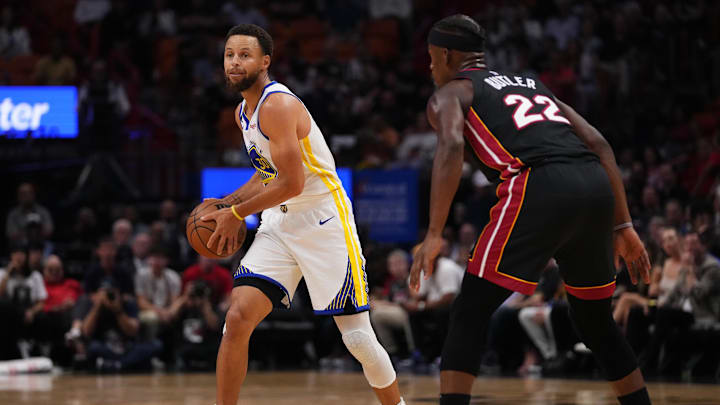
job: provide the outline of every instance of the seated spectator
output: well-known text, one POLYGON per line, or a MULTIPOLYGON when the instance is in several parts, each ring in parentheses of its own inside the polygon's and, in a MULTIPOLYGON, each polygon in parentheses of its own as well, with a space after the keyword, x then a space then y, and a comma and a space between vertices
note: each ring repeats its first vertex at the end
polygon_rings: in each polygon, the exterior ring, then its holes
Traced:
POLYGON ((176 361, 181 369, 202 370, 214 370, 217 351, 219 346, 221 334, 220 326, 223 319, 218 313, 211 300, 212 292, 208 285, 200 282, 195 282, 191 288, 187 288, 181 296, 174 301, 169 311, 169 318, 174 322, 175 342, 177 348, 176 361))
POLYGON ((232 277, 229 270, 219 265, 216 260, 206 258, 202 256, 198 256, 198 262, 184 270, 182 277, 183 291, 194 288, 194 285, 205 283, 209 287, 211 292, 210 299, 214 307, 219 307, 220 311, 225 311, 229 306, 229 301, 233 283, 232 277))
POLYGON ((45 260, 43 269, 45 287, 47 291, 47 297, 42 312, 38 314, 37 321, 35 327, 36 335, 40 341, 49 343, 49 355, 56 363, 69 366, 71 353, 65 344, 64 336, 71 326, 73 309, 78 299, 82 294, 82 288, 79 282, 73 279, 65 278, 62 260, 56 255, 51 255, 45 260))
POLYGON ((666 302, 669 292, 673 289, 677 282, 681 266, 682 245, 677 232, 674 228, 664 228, 662 231, 662 247, 667 257, 660 265, 655 265, 652 271, 652 281, 649 287, 646 295, 634 292, 625 292, 621 294, 619 299, 615 306, 613 314, 614 320, 622 327, 626 329, 630 312, 632 308, 638 306, 642 307, 644 314, 648 315, 650 307, 655 306, 663 306, 666 302))
POLYGON ((720 260, 708 253, 706 243, 696 231, 686 234, 679 276, 675 286, 668 294, 663 306, 658 309, 655 328, 651 340, 641 358, 643 367, 652 371, 656 363, 659 373, 678 371, 677 365, 694 349, 686 340, 690 327, 710 327, 715 325, 720 317, 720 260), (669 344, 673 346, 665 349, 663 358, 660 358, 661 348, 669 344))
POLYGON ((117 220, 113 223, 112 230, 112 238, 116 247, 116 260, 119 262, 126 263, 132 260, 132 251, 130 245, 130 241, 133 234, 132 223, 126 219, 122 218, 117 220))
POLYGON ((17 56, 27 55, 31 53, 31 38, 26 27, 19 25, 12 6, 8 5, 2 8, 0 16, 0 58, 11 59, 17 56))
POLYGON ((52 44, 51 54, 43 57, 36 63, 34 74, 34 78, 38 85, 62 86, 73 85, 75 81, 76 73, 76 66, 74 60, 65 53, 63 41, 57 37, 52 44))
POLYGON ((108 236, 101 238, 96 249, 96 254, 99 260, 91 266, 85 278, 84 287, 86 293, 90 294, 96 292, 106 280, 112 280, 112 282, 120 291, 124 296, 134 295, 134 282, 129 270, 122 263, 118 263, 116 259, 117 250, 114 242, 112 238, 108 236))
POLYGON ((424 359, 432 361, 439 356, 448 326, 450 306, 459 292, 464 274, 464 269, 452 260, 446 257, 439 257, 434 271, 430 278, 421 280, 420 289, 416 292, 410 289, 411 297, 403 306, 409 314, 414 341, 424 359))
POLYGON ((134 297, 123 294, 120 288, 108 279, 96 292, 91 295, 91 299, 81 301, 78 305, 77 312, 78 318, 81 322, 82 335, 88 340, 87 353, 88 365, 100 371, 107 372, 116 372, 139 369, 149 369, 151 365, 151 358, 163 348, 159 341, 140 342, 137 338, 140 325, 138 318, 138 307, 134 297))
POLYGON ((150 252, 148 259, 149 267, 144 271, 135 274, 135 286, 140 312, 140 321, 146 332, 146 338, 155 339, 158 335, 161 328, 167 326, 170 321, 170 307, 180 294, 181 286, 181 279, 174 270, 167 268, 168 259, 166 251, 161 247, 154 247, 150 252))
MULTIPOLYGON (((537 305, 527 305, 520 309, 518 315, 520 323, 530 339, 542 357, 544 369, 548 372, 555 367, 560 367, 563 360, 563 348, 559 344, 556 331, 566 329, 569 324, 569 317, 566 325, 558 325, 552 319, 558 319, 557 313, 567 313, 568 307, 564 287, 560 281, 558 268, 552 259, 544 272, 536 294, 539 298, 537 305)), ((520 370, 520 375, 530 372, 534 362, 530 361, 523 365, 520 370)))
POLYGON ((29 183, 22 183, 18 188, 17 197, 18 201, 18 205, 9 211, 6 222, 6 236, 12 241, 22 243, 28 243, 27 226, 29 222, 37 222, 41 227, 41 234, 43 238, 48 238, 53 232, 54 227, 52 217, 47 209, 36 202, 36 195, 34 186, 29 183))
POLYGON ((63 312, 72 309, 76 302, 83 292, 82 287, 78 281, 73 279, 65 278, 63 264, 59 256, 55 255, 51 255, 44 263, 44 281, 47 292, 47 299, 43 308, 43 312, 63 312))
POLYGON ((387 256, 387 268, 389 275, 386 281, 382 292, 376 295, 370 302, 371 309, 370 318, 379 340, 390 356, 398 356, 400 348, 395 338, 395 333, 399 330, 403 332, 405 339, 405 348, 408 353, 413 353, 415 349, 411 327, 407 311, 402 306, 409 298, 409 288, 407 282, 409 271, 409 260, 407 252, 400 249, 395 249, 387 256))
MULTIPOLYGON (((10 260, 6 268, 0 270, 0 320, 3 324, 3 332, 0 338, 0 359, 6 360, 20 357, 18 350, 18 339, 34 337, 30 334, 30 327, 33 323, 37 314, 42 311, 47 295, 41 275, 36 271, 31 271, 27 262, 28 255, 25 246, 16 244, 11 247, 10 260)), ((27 357, 28 353, 22 353, 22 357, 27 357)))
POLYGON ((476 243, 478 237, 477 228, 473 225, 469 223, 465 223, 461 225, 458 234, 458 239, 455 245, 450 248, 449 258, 455 261, 460 266, 465 267, 470 257, 470 255, 476 243))
POLYGON ((151 246, 151 240, 150 236, 146 231, 138 234, 134 237, 131 248, 132 250, 132 264, 136 275, 140 272, 147 271, 146 267, 148 266, 148 256, 151 246))

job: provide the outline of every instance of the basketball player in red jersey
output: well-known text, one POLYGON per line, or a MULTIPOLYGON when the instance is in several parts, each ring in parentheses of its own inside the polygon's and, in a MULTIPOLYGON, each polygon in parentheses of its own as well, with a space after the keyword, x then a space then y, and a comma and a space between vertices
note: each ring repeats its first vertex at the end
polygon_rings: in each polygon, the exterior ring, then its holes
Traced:
POLYGON ((442 353, 440 405, 469 405, 471 388, 478 370, 488 320, 497 307, 514 291, 532 295, 544 265, 552 257, 556 258, 565 284, 575 329, 592 352, 622 405, 648 405, 650 401, 635 355, 612 318, 611 298, 615 285, 614 256, 624 258, 634 284, 640 276, 648 283, 650 265, 646 250, 632 226, 623 185, 611 148, 602 135, 571 108, 561 102, 536 78, 488 70, 484 62, 484 29, 468 16, 455 15, 436 22, 428 37, 432 76, 438 88, 428 102, 427 115, 439 138, 433 167, 429 226, 427 236, 416 253, 411 271, 411 287, 418 288, 421 270, 429 277, 442 245, 442 232, 462 172, 464 144, 469 144, 487 176, 497 184, 498 203, 490 210, 490 220, 482 232, 470 257, 461 290, 452 308, 449 330, 442 353))

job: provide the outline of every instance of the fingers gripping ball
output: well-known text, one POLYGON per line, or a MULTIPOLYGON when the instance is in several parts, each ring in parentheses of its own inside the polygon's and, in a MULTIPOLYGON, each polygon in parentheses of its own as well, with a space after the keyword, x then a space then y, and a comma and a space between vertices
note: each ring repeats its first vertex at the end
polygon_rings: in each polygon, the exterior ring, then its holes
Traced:
MULTIPOLYGON (((221 209, 230 207, 230 205, 219 200, 211 199, 203 202, 194 208, 188 218, 186 225, 186 234, 189 242, 193 249, 199 254, 207 258, 218 259, 230 256, 236 252, 234 251, 228 253, 226 249, 223 250, 223 255, 217 255, 217 243, 209 249, 207 243, 214 231, 217 223, 213 220, 209 221, 200 221, 202 216, 221 209)), ((238 246, 241 246, 246 237, 247 229, 244 220, 238 232, 238 246)))

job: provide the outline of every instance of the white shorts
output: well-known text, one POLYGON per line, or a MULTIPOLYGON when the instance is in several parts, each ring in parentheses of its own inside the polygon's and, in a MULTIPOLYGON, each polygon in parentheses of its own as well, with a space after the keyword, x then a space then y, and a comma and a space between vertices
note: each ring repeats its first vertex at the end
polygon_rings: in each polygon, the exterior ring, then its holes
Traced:
POLYGON ((361 312, 368 309, 368 291, 365 266, 350 202, 344 192, 330 194, 308 202, 274 207, 263 212, 261 224, 253 242, 234 275, 234 286, 251 285, 261 289, 273 302, 276 307, 289 307, 300 280, 304 277, 307 285, 315 314, 330 315, 361 312), (272 291, 271 284, 282 291, 272 291))

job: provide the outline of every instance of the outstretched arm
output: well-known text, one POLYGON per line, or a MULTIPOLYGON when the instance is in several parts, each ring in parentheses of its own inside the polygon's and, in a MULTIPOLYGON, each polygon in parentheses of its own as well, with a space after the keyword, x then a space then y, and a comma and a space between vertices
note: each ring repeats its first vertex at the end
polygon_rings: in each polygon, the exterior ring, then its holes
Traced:
POLYGON ((632 226, 632 221, 627 204, 627 199, 621 175, 611 147, 602 134, 569 106, 556 99, 557 103, 564 114, 569 120, 574 128, 575 134, 597 155, 609 178, 614 195, 615 205, 614 211, 615 215, 614 224, 616 228, 614 241, 615 255, 615 266, 619 268, 619 257, 622 257, 626 264, 633 284, 637 284, 640 275, 646 283, 650 283, 650 270, 651 266, 648 255, 642 242, 632 226))
POLYGON ((439 90, 430 98, 427 108, 427 114, 429 122, 436 131, 438 139, 432 172, 430 204, 430 220, 426 237, 421 246, 415 253, 410 278, 410 287, 417 290, 420 284, 420 271, 424 270, 425 278, 429 277, 433 273, 435 261, 443 246, 442 233, 446 223, 450 208, 461 178, 464 156, 464 140, 463 136, 464 124, 463 102, 472 98, 472 88, 467 86, 469 82, 463 80, 450 82, 439 90))

